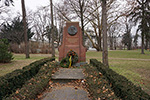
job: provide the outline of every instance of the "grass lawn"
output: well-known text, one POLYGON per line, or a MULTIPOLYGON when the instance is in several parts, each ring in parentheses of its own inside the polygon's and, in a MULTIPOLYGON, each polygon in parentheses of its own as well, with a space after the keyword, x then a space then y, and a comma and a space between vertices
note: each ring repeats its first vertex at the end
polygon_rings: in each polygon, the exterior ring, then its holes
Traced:
POLYGON ((25 59, 25 55, 23 54, 13 54, 14 56, 14 58, 11 63, 8 63, 4 64, 0 63, 0 76, 2 76, 6 74, 11 72, 16 69, 20 69, 25 66, 37 60, 39 60, 47 57, 51 57, 51 55, 49 54, 30 54, 30 58, 29 59, 25 59))
MULTIPOLYGON (((146 92, 150 94, 150 53, 149 51, 145 51, 145 54, 140 54, 140 50, 133 50, 129 51, 125 50, 120 51, 119 50, 115 51, 109 51, 109 62, 110 68, 117 72, 118 73, 124 76, 130 80, 137 85, 140 85, 146 92)), ((16 69, 19 69, 35 61, 46 57, 50 57, 52 55, 48 54, 31 54, 30 57, 31 55, 30 59, 25 59, 25 55, 23 54, 14 54, 14 61, 13 59, 12 63, 4 64, 0 64, 0 76, 2 76, 6 74, 7 73, 9 73, 16 69)), ((94 58, 100 60, 98 61, 102 61, 102 52, 91 51, 87 51, 86 56, 86 60, 89 61, 89 59, 94 58)), ((56 58, 58 61, 58 51, 56 51, 56 58)))

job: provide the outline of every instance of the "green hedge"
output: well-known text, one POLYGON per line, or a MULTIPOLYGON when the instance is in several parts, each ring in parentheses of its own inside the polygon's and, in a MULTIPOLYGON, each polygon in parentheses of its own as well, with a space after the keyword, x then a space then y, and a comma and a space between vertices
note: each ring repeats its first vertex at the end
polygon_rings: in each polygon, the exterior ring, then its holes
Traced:
POLYGON ((52 63, 48 63, 41 67, 41 68, 37 74, 32 78, 25 83, 22 87, 22 88, 17 90, 17 92, 15 92, 10 96, 6 98, 3 98, 3 100, 19 100, 17 99, 22 100, 31 100, 37 98, 37 95, 41 93, 48 85, 49 81, 51 78, 52 73, 56 71, 57 70, 57 66, 56 63, 50 62, 52 63))
POLYGON ((55 60, 55 58, 47 58, 37 61, 34 62, 27 66, 26 66, 22 69, 18 69, 10 73, 9 73, 4 76, 0 77, 0 99, 4 98, 2 97, 6 97, 8 96, 15 91, 16 91, 17 88, 21 88, 24 83, 28 80, 30 79, 37 74, 41 67, 41 66, 45 64, 46 62, 55 60))
POLYGON ((139 87, 135 86, 133 83, 123 76, 118 74, 119 73, 114 72, 113 70, 108 68, 105 66, 100 62, 95 59, 90 59, 90 64, 93 64, 91 65, 96 66, 99 71, 105 76, 106 76, 109 81, 112 85, 112 87, 116 95, 124 100, 150 100, 150 96, 146 93, 139 87))
POLYGON ((85 69, 84 74, 85 72, 86 78, 85 84, 86 82, 85 86, 89 88, 87 89, 90 94, 91 98, 92 96, 91 100, 99 100, 98 98, 100 98, 100 100, 115 100, 119 100, 119 99, 114 93, 112 90, 112 89, 106 77, 99 72, 96 67, 94 67, 90 65, 84 65, 85 69))

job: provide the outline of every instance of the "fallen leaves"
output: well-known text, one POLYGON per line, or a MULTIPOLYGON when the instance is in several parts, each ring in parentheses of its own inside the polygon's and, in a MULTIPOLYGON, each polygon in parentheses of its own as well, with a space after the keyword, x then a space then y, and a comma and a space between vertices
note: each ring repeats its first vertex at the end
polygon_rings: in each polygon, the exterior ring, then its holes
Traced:
POLYGON ((112 92, 111 95, 114 95, 114 92, 112 92))
POLYGON ((98 85, 99 85, 103 82, 100 81, 98 81, 98 85))
POLYGON ((44 64, 44 67, 47 67, 47 64, 44 64))
POLYGON ((43 94, 42 96, 41 94, 36 97, 39 99, 43 96, 43 94))
POLYGON ((32 83, 27 84, 30 85, 32 85, 32 83))
POLYGON ((102 91, 104 92, 102 93, 106 93, 108 90, 108 89, 106 89, 102 91))
POLYGON ((17 94, 20 92, 17 90, 16 93, 17 94))
POLYGON ((78 89, 77 85, 76 87, 75 85, 74 89, 78 89))
POLYGON ((94 76, 92 75, 88 76, 91 78, 94 76))
POLYGON ((99 97, 97 100, 101 100, 99 97))
POLYGON ((102 76, 102 74, 103 73, 99 72, 99 75, 102 76))
POLYGON ((111 100, 115 100, 117 98, 113 93, 111 88, 112 84, 110 83, 109 85, 109 83, 106 79, 104 75, 103 77, 103 74, 96 69, 98 68, 91 66, 86 67, 86 70, 84 71, 85 75, 88 75, 86 79, 86 83, 85 81, 86 87, 87 89, 93 98, 90 99, 100 100, 103 99, 101 100, 106 100, 106 98, 109 100, 109 99, 111 100))
POLYGON ((97 92, 98 94, 101 93, 101 89, 98 89, 97 92))

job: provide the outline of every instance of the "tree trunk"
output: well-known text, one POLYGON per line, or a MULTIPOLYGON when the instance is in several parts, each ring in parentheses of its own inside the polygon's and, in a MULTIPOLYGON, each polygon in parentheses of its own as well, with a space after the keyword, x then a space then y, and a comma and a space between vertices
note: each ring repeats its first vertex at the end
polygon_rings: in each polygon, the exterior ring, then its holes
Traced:
POLYGON ((100 21, 99 16, 97 16, 98 18, 98 26, 99 38, 98 40, 100 51, 102 51, 101 40, 101 32, 100 21))
POLYGON ((127 47, 128 50, 131 50, 131 42, 129 40, 127 47))
POLYGON ((113 50, 113 46, 114 40, 113 33, 110 33, 109 39, 110 43, 110 50, 113 50))
POLYGON ((52 57, 55 57, 55 53, 54 40, 54 30, 53 17, 53 4, 52 0, 50 0, 50 4, 51 12, 51 27, 52 39, 52 57))
POLYGON ((145 44, 146 42, 145 46, 145 50, 149 49, 148 48, 148 38, 146 38, 145 44))
POLYGON ((149 52, 150 50, 150 38, 149 40, 149 52))
POLYGON ((114 50, 118 49, 117 48, 117 40, 115 36, 114 38, 114 50))
POLYGON ((113 37, 110 37, 110 50, 113 50, 113 37))
POLYGON ((106 4, 106 0, 102 0, 102 27, 103 41, 103 55, 102 59, 103 57, 102 61, 103 59, 103 64, 107 66, 109 66, 108 63, 108 52, 107 48, 108 50, 107 41, 107 15, 106 4))
POLYGON ((30 58, 29 53, 29 45, 27 33, 27 29, 26 16, 25 4, 24 0, 21 0, 22 6, 22 12, 23 18, 24 30, 25 44, 25 52, 26 58, 30 58))
POLYGON ((81 19, 81 23, 82 33, 83 41, 83 45, 85 45, 85 41, 84 30, 84 25, 83 12, 83 4, 81 3, 85 3, 80 1, 82 0, 79 0, 80 9, 81 19))
POLYGON ((144 54, 144 33, 142 33, 142 37, 141 46, 141 54, 144 54))
POLYGON ((51 28, 49 26, 48 29, 49 27, 48 32, 49 43, 48 47, 49 47, 48 52, 50 55, 51 51, 50 48, 50 44, 51 38, 49 29, 51 28))

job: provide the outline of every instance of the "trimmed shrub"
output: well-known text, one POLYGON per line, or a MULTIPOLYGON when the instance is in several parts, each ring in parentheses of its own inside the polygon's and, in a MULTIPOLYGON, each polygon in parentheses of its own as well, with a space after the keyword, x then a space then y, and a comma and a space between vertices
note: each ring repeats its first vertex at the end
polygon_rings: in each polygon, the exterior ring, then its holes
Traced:
POLYGON ((133 83, 123 76, 118 74, 119 73, 114 72, 113 70, 108 68, 100 62, 95 59, 90 59, 90 64, 93 64, 91 65, 96 66, 99 71, 105 76, 106 76, 110 83, 111 85, 112 83, 112 87, 116 95, 124 100, 150 100, 150 96, 146 93, 139 87, 135 86, 133 83))
POLYGON ((51 76, 53 72, 54 71, 58 68, 56 67, 57 65, 55 63, 51 62, 52 63, 47 63, 45 67, 45 65, 41 67, 41 68, 37 74, 35 76, 25 83, 21 89, 19 89, 10 96, 6 98, 2 98, 5 100, 18 100, 16 99, 23 100, 31 100, 37 98, 37 95, 41 93, 48 85, 49 81, 50 78, 51 80, 51 76))
POLYGON ((85 72, 86 77, 85 84, 87 88, 88 86, 88 93, 89 91, 91 98, 92 96, 91 100, 119 100, 119 99, 114 93, 112 90, 112 89, 106 77, 99 72, 96 67, 95 67, 88 65, 84 65, 85 69, 84 74, 85 72))
POLYGON ((6 96, 6 97, 8 96, 15 91, 16 91, 17 88, 21 88, 24 83, 28 80, 30 79, 37 74, 41 67, 41 66, 45 64, 46 62, 55 60, 55 58, 46 58, 32 63, 29 65, 24 67, 23 69, 19 69, 7 74, 4 76, 0 77, 0 98, 2 98, 6 96))
POLYGON ((13 57, 12 53, 8 51, 8 45, 9 47, 8 42, 6 39, 0 39, 0 62, 2 63, 6 63, 10 62, 13 58, 13 57))

